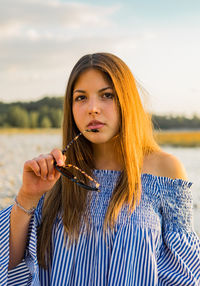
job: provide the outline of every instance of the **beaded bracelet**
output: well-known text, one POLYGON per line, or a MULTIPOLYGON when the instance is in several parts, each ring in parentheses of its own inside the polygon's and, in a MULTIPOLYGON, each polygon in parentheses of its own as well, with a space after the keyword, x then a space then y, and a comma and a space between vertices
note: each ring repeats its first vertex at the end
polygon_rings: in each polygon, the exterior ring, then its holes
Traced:
POLYGON ((26 214, 31 215, 34 213, 35 209, 34 207, 28 210, 26 209, 20 204, 19 203, 17 200, 17 197, 15 197, 15 202, 18 207, 26 213, 26 214))

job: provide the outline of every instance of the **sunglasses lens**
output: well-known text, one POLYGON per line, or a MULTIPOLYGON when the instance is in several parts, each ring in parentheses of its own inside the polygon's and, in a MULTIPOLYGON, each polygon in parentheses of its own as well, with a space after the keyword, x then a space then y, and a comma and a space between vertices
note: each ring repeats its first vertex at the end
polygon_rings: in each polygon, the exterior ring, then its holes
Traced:
POLYGON ((74 182, 78 185, 85 189, 95 191, 99 191, 99 190, 96 186, 96 185, 93 181, 89 180, 89 185, 85 184, 82 180, 83 179, 79 179, 82 177, 83 177, 83 173, 79 172, 78 173, 76 176, 71 173, 66 167, 59 166, 55 164, 55 168, 63 175, 69 179, 74 182), (77 177, 81 177, 79 178, 77 177))
MULTIPOLYGON (((60 173, 74 182, 76 183, 78 183, 76 182, 80 180, 65 167, 60 166, 56 165, 55 166, 55 167, 60 173)), ((83 181, 82 183, 84 184, 83 181)))
POLYGON ((55 166, 57 170, 65 176, 69 178, 69 179, 73 179, 74 177, 73 173, 72 175, 71 172, 68 171, 67 168, 60 166, 57 165, 55 166))

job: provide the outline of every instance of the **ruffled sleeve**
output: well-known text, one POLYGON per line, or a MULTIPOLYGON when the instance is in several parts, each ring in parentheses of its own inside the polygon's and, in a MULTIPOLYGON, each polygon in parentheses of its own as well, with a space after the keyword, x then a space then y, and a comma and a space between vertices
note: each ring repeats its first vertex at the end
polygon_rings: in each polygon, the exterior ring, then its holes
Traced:
POLYGON ((160 285, 168 285, 178 286, 182 285, 195 286, 200 285, 200 242, 199 238, 195 232, 193 226, 193 214, 192 207, 193 205, 191 189, 192 183, 190 182, 179 179, 172 179, 164 177, 158 177, 158 186, 160 197, 161 208, 160 209, 162 217, 162 234, 163 244, 161 245, 160 254, 158 260, 158 272, 160 285))
POLYGON ((28 237, 28 241, 24 259, 22 260, 20 264, 13 269, 8 272, 9 256, 9 243, 10 221, 10 214, 12 209, 12 205, 5 209, 0 212, 0 286, 23 285, 40 285, 39 280, 39 268, 37 258, 37 229, 41 221, 41 217, 43 202, 43 196, 38 204, 35 212, 31 219, 29 226, 28 237))
POLYGON ((40 200, 37 207, 35 212, 31 219, 29 226, 28 237, 28 242, 25 254, 25 258, 24 258, 26 265, 29 270, 31 277, 31 281, 32 281, 31 285, 38 286, 40 285, 39 278, 39 267, 37 257, 37 230, 41 222, 42 216, 42 210, 44 199, 44 195, 40 200))

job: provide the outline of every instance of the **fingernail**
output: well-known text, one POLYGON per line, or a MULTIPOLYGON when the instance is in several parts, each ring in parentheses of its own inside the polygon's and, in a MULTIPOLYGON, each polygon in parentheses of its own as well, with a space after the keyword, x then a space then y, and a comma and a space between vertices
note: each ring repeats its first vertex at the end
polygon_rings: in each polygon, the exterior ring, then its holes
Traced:
POLYGON ((62 160, 58 160, 58 165, 63 165, 63 161, 62 160))
POLYGON ((53 180, 54 178, 53 174, 52 176, 51 174, 49 177, 50 180, 53 180))

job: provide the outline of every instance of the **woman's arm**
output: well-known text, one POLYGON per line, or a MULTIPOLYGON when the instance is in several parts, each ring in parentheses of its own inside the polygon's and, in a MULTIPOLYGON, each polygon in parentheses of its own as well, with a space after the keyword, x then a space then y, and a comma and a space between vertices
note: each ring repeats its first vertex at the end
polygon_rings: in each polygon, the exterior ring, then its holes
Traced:
MULTIPOLYGON (((9 265, 8 268, 9 270, 13 268, 20 263, 23 258, 26 246, 27 241, 28 229, 31 217, 31 215, 28 215, 15 204, 12 209, 10 216, 10 241, 9 239, 10 245, 9 265)), ((34 205, 38 205, 36 201, 35 204, 31 201, 30 202, 24 198, 20 196, 20 191, 17 199, 21 206, 22 205, 25 209, 30 209, 34 205)))
MULTIPOLYGON (((50 154, 46 155, 42 155, 32 160, 25 162, 24 166, 23 175, 23 181, 22 186, 17 196, 17 201, 24 209, 28 210, 36 207, 42 195, 50 190, 53 186, 60 176, 59 172, 55 170, 54 165, 54 161, 55 159, 58 165, 63 165, 65 158, 62 154, 60 150, 54 149, 50 154)), ((29 224, 32 216, 28 214, 23 210, 16 204, 14 204, 11 212, 10 219, 10 231, 9 248, 10 252, 9 259, 9 269, 12 269, 20 263, 24 256, 25 251, 27 242, 29 224)))

